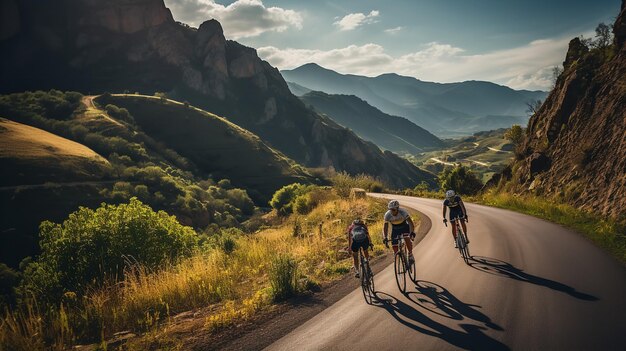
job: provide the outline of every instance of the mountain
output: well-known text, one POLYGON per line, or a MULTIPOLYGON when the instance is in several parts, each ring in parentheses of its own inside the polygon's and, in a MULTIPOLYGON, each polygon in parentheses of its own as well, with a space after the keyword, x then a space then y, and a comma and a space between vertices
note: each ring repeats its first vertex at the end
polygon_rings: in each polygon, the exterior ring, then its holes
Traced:
POLYGON ((605 216, 624 219, 626 203, 626 1, 623 1, 620 14, 614 25, 614 44, 607 48, 588 48, 578 37, 570 41, 563 72, 558 79, 555 87, 537 113, 530 119, 525 139, 517 151, 517 160, 508 171, 503 173, 508 182, 500 184, 512 191, 520 193, 528 192, 555 197, 560 200, 605 216))
POLYGON ((75 90, 83 92, 137 92, 151 95, 156 92, 166 92, 168 96, 180 101, 187 101, 203 109, 224 117, 255 134, 288 157, 308 167, 329 167, 352 174, 366 173, 380 178, 392 187, 410 187, 424 180, 432 181, 433 177, 390 153, 383 153, 373 144, 364 142, 353 133, 308 109, 298 98, 292 95, 278 70, 259 58, 255 50, 225 38, 220 24, 214 20, 205 21, 196 29, 176 22, 162 0, 128 0, 122 1, 60 0, 53 3, 34 0, 6 0, 4 17, 12 19, 2 25, 0 49, 4 53, 0 59, 0 93, 39 89, 75 90))
POLYGON ((526 125, 528 119, 526 115, 526 102, 545 99, 546 93, 539 91, 515 90, 493 83, 478 81, 469 81, 458 83, 438 83, 421 81, 415 78, 392 74, 385 74, 375 77, 369 77, 338 73, 311 63, 292 70, 281 71, 286 80, 307 88, 332 94, 344 94, 355 95, 388 114, 405 117, 436 135, 446 137, 471 134, 477 131, 509 127, 513 124, 526 125))
POLYGON ((414 154, 422 152, 426 149, 430 149, 443 146, 443 142, 435 136, 404 118, 386 114, 353 95, 331 95, 321 92, 310 92, 300 97, 302 101, 311 106, 317 111, 327 115, 342 126, 352 129, 359 137, 372 142, 383 148, 394 152, 414 154))

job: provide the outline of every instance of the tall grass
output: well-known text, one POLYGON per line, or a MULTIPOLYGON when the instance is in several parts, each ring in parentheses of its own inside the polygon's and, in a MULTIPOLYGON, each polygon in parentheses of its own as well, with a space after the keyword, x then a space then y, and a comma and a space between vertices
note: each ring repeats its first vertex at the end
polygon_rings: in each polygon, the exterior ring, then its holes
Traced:
MULTIPOLYGON (((49 311, 40 311, 33 302, 21 309, 5 312, 0 321, 0 347, 9 350, 41 350, 55 347, 59 349, 74 342, 102 342, 118 331, 146 332, 167 324, 168 320, 178 313, 191 310, 208 310, 204 326, 208 330, 216 330, 249 318, 269 306, 273 301, 287 298, 303 288, 303 281, 322 283, 333 279, 347 271, 351 265, 350 256, 341 251, 347 244, 345 229, 355 217, 369 219, 370 233, 381 232, 384 206, 368 199, 355 200, 339 200, 320 204, 307 215, 298 217, 299 235, 292 235, 295 216, 285 218, 281 225, 254 234, 235 238, 234 245, 228 243, 228 251, 218 247, 198 253, 176 265, 170 265, 151 271, 141 266, 128 267, 123 281, 89 292, 82 299, 67 293, 62 303, 49 311)), ((376 253, 383 253, 383 247, 379 235, 372 235, 376 253)))

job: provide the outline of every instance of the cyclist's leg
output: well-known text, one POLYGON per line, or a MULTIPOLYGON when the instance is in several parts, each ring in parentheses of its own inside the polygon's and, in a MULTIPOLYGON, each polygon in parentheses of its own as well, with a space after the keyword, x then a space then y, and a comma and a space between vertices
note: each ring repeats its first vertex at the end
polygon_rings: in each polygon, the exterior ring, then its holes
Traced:
POLYGON ((457 220, 456 218, 451 216, 450 218, 452 233, 454 241, 456 241, 457 234, 456 231, 456 226, 455 221, 457 220))
POLYGON ((363 251, 364 253, 365 259, 369 261, 369 248, 370 244, 369 240, 366 240, 362 247, 363 247, 363 251))
POLYGON ((355 242, 353 240, 351 248, 353 259, 353 266, 356 274, 358 275, 359 270, 358 255, 359 245, 355 242))

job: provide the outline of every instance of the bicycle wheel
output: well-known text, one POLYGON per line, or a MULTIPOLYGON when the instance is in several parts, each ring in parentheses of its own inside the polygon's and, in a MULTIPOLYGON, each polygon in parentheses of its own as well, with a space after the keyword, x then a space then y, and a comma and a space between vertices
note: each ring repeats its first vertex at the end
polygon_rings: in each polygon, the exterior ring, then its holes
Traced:
POLYGON ((395 261, 394 265, 394 269, 396 280, 399 289, 403 294, 406 290, 406 277, 405 260, 402 256, 403 254, 401 250, 397 250, 399 251, 395 255, 394 261, 395 261))
POLYGON ((371 304, 373 296, 374 296, 372 292, 373 288, 371 285, 372 280, 370 272, 368 263, 364 261, 362 254, 360 260, 360 264, 361 274, 360 278, 363 295, 366 303, 371 304))
POLYGON ((365 265, 366 265, 366 267, 368 279, 369 284, 368 285, 370 294, 372 297, 373 298, 375 297, 375 293, 374 276, 372 272, 368 261, 365 265))
MULTIPOLYGON (((407 255, 407 267, 409 277, 411 281, 415 283, 417 281, 416 272, 416 266, 415 262, 411 263, 408 258, 408 254, 407 255)), ((407 248, 407 253, 408 253, 408 249, 407 248)))

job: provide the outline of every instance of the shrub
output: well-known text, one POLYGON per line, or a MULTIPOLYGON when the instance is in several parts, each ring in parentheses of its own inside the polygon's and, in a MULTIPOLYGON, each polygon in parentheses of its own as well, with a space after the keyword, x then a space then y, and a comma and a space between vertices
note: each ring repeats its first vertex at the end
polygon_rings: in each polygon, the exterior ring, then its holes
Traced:
POLYGON ((272 259, 269 275, 271 289, 275 301, 278 301, 286 299, 295 295, 297 291, 297 263, 289 254, 280 254, 272 259))
POLYGON ((127 122, 131 124, 135 124, 135 120, 134 119, 126 108, 119 108, 118 106, 110 104, 107 104, 105 107, 106 112, 112 117, 127 122))
POLYGON ((471 170, 465 166, 461 165, 453 168, 451 167, 446 167, 443 172, 439 176, 439 185, 442 190, 453 189, 460 194, 471 195, 476 194, 482 188, 483 184, 471 170))
POLYGON ((275 192, 272 198, 269 203, 272 208, 276 209, 279 214, 284 215, 288 214, 293 212, 294 201, 298 195, 302 195, 308 190, 306 186, 299 183, 294 183, 283 187, 275 192))
POLYGON ((162 211, 156 212, 133 197, 128 204, 116 205, 103 205, 94 211, 83 207, 73 213, 61 225, 46 221, 40 225, 40 244, 42 252, 38 260, 28 265, 24 274, 24 280, 20 290, 22 296, 33 295, 43 301, 56 301, 68 290, 82 295, 90 286, 100 286, 108 280, 118 280, 123 279, 128 260, 141 264, 148 269, 156 269, 161 265, 191 253, 197 244, 197 238, 192 228, 181 226, 175 218, 162 211))

